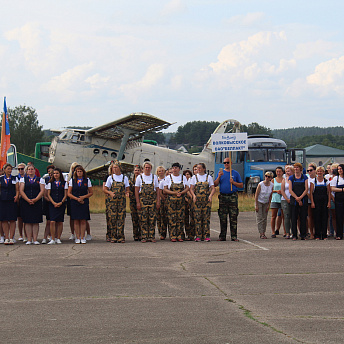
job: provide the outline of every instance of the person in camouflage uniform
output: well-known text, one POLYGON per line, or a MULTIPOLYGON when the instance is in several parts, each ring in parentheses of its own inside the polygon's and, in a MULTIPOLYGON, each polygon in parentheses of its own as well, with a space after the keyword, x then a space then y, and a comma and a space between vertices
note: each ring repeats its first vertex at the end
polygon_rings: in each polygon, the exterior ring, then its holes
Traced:
POLYGON ((129 193, 130 205, 131 215, 133 230, 133 237, 135 241, 137 241, 141 240, 141 229, 138 210, 137 209, 136 199, 135 192, 135 184, 137 176, 138 176, 142 173, 142 169, 140 165, 136 165, 134 169, 134 176, 132 180, 129 180, 129 184, 130 184, 129 188, 130 192, 129 193))
POLYGON ((108 211, 109 221, 111 233, 111 242, 114 243, 116 242, 121 243, 125 243, 124 228, 126 213, 126 196, 129 196, 129 183, 128 178, 121 173, 120 164, 117 162, 112 162, 111 167, 112 175, 108 177, 107 181, 105 186, 106 194, 110 196, 108 207, 108 211))
POLYGON ((163 193, 165 174, 165 168, 162 166, 158 166, 156 170, 156 174, 158 178, 159 183, 160 201, 160 207, 158 211, 157 212, 157 225, 160 237, 160 240, 164 240, 166 238, 167 234, 168 223, 167 210, 167 201, 164 194, 163 193))
POLYGON ((170 238, 172 242, 178 241, 182 242, 185 236, 184 231, 184 222, 185 200, 185 195, 188 191, 189 187, 185 176, 180 175, 180 171, 181 167, 179 163, 175 163, 172 165, 173 173, 165 178, 164 192, 168 197, 168 213, 170 233, 170 238))
POLYGON ((141 230, 142 238, 141 242, 145 243, 146 241, 156 242, 155 237, 156 213, 160 206, 160 193, 156 191, 158 191, 159 187, 158 180, 157 176, 151 174, 152 166, 150 162, 146 161, 143 166, 143 174, 138 176, 136 180, 135 187, 135 192, 137 207, 139 213, 139 217, 141 222, 141 230))
POLYGON ((203 240, 203 239, 208 242, 210 241, 210 223, 211 205, 212 199, 215 189, 213 179, 211 176, 205 173, 206 167, 204 163, 200 163, 197 167, 198 167, 198 174, 193 176, 190 182, 190 191, 193 198, 194 204, 194 216, 195 220, 196 242, 203 240))
POLYGON ((239 213, 238 202, 238 189, 243 187, 243 183, 239 174, 237 171, 231 169, 230 163, 230 159, 228 157, 224 159, 224 170, 220 169, 216 179, 215 178, 214 185, 216 186, 220 185, 219 204, 218 214, 220 221, 221 232, 219 236, 219 241, 226 241, 228 218, 229 216, 230 223, 231 241, 238 241, 237 236, 237 218, 239 213))
MULTIPOLYGON (((193 200, 190 191, 188 191, 185 198, 185 222, 184 220, 185 227, 186 241, 190 241, 194 240, 195 234, 194 210, 193 200)), ((192 177, 192 173, 190 170, 186 170, 182 172, 184 173, 183 174, 186 178, 188 182, 189 184, 190 182, 192 177)))
POLYGON ((107 229, 106 232, 106 241, 109 242, 111 241, 111 236, 110 217, 110 208, 109 210, 110 199, 111 199, 109 195, 107 194, 105 186, 108 178, 112 173, 112 165, 110 164, 108 168, 108 173, 105 177, 103 181, 103 191, 105 194, 105 200, 106 212, 105 210, 106 218, 107 229))

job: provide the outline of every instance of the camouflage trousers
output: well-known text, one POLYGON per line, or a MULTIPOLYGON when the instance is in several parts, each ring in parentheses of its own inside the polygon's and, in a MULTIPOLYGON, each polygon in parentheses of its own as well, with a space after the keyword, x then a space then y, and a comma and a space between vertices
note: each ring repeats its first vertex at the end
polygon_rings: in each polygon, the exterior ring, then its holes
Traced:
POLYGON ((185 214, 184 216, 185 210, 185 202, 184 197, 170 197, 168 201, 167 213, 168 215, 170 235, 170 239, 184 239, 185 237, 184 230, 184 226, 185 214))
POLYGON ((159 210, 157 210, 157 225, 159 233, 160 236, 166 238, 167 234, 168 222, 166 200, 162 200, 161 198, 160 203, 161 203, 160 206, 159 210))
POLYGON ((185 202, 185 222, 184 220, 185 228, 185 233, 188 238, 193 239, 194 239, 195 235, 195 230, 194 211, 194 207, 193 203, 185 202))
POLYGON ((133 237, 134 239, 138 239, 141 238, 141 228, 140 224, 139 215, 137 208, 136 199, 132 200, 130 200, 130 205, 131 215, 133 230, 133 237))
POLYGON ((156 216, 157 218, 156 211, 156 205, 155 201, 152 205, 142 205, 142 201, 141 203, 141 210, 137 213, 139 213, 139 217, 141 224, 141 233, 142 239, 155 239, 155 234, 156 216))
POLYGON ((230 221, 230 225, 231 239, 237 239, 237 218, 239 213, 238 202, 238 193, 228 194, 229 195, 219 194, 219 207, 218 212, 220 223, 221 232, 219 236, 220 239, 226 239, 228 222, 228 216, 230 221))
POLYGON ((207 201, 198 201, 198 199, 194 205, 194 213, 195 229, 196 237, 199 238, 209 238, 210 236, 210 221, 211 207, 211 203, 207 201))
POLYGON ((107 227, 106 236, 106 240, 109 241, 111 240, 111 235, 110 218, 110 211, 109 207, 110 203, 110 199, 108 196, 105 201, 106 211, 106 221, 107 227))
POLYGON ((109 201, 109 222, 111 234, 111 240, 114 241, 120 242, 124 240, 125 240, 124 233, 124 226, 126 214, 126 200, 122 198, 123 199, 113 199, 109 201))

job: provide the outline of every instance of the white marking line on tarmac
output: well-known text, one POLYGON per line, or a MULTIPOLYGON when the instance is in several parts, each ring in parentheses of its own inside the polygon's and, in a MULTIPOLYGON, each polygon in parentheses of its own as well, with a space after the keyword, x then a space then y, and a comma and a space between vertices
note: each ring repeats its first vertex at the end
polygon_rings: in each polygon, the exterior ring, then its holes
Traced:
MULTIPOLYGON (((238 238, 239 240, 244 242, 248 244, 256 247, 262 250, 268 251, 269 249, 256 244, 246 240, 238 238)), ((216 232, 217 233, 221 233, 218 231, 213 229, 209 229, 212 231, 216 232)), ((229 237, 228 234, 227 236, 229 237)))

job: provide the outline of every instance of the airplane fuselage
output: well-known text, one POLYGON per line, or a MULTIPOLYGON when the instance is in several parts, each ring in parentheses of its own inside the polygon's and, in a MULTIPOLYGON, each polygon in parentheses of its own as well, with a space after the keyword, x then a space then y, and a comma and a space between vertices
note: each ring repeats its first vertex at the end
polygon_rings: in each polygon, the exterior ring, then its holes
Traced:
MULTIPOLYGON (((65 130, 59 136, 54 138, 49 150, 49 161, 64 171, 68 171, 71 164, 75 161, 81 164, 87 171, 97 167, 105 164, 109 161, 118 159, 121 141, 101 138, 94 135, 88 135, 85 131, 65 130)), ((141 165, 147 160, 151 162, 155 168, 159 166, 170 167, 175 162, 179 162, 184 170, 188 169, 192 170, 194 164, 202 162, 206 164, 208 174, 214 175, 214 154, 209 151, 204 151, 198 155, 190 154, 181 152, 167 148, 152 145, 136 141, 128 141, 121 160, 128 163, 141 165)))

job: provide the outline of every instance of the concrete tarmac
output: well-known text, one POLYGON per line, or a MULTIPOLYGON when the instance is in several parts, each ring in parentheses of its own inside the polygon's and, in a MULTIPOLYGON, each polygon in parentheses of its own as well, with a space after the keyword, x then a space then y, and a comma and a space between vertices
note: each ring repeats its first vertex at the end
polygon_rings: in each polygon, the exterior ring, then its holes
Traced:
MULTIPOLYGON (((0 343, 229 343, 344 343, 344 284, 343 263, 344 242, 335 240, 319 241, 297 241, 285 240, 280 234, 276 239, 260 240, 255 221, 255 213, 239 214, 238 229, 239 242, 217 242, 219 227, 217 214, 213 213, 211 219, 211 242, 178 242, 162 241, 143 243, 133 241, 130 214, 126 218, 126 244, 113 244, 105 242, 105 214, 93 214, 90 224, 93 240, 84 245, 77 245, 68 240, 69 228, 66 221, 61 245, 27 245, 20 243, 10 246, 0 245, 1 301, 0 314, 1 320, 0 343)), ((41 224, 40 231, 42 238, 43 228, 41 224)), ((271 233, 269 224, 267 233, 271 233)))

